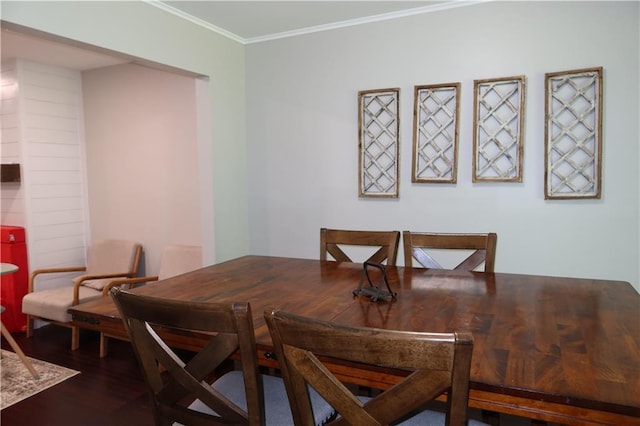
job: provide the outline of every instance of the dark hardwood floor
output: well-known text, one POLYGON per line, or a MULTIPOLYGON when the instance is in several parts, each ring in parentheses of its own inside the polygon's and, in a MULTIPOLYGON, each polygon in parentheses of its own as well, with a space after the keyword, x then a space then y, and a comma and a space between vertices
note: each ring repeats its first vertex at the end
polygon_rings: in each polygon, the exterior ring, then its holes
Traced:
MULTIPOLYGON (((35 336, 30 339, 25 338, 24 333, 12 334, 26 355, 80 371, 80 374, 5 409, 0 412, 0 423, 4 426, 31 426, 38 425, 55 426, 59 425, 72 426, 78 425, 113 426, 131 425, 142 426, 153 426, 153 419, 146 387, 130 343, 111 339, 109 343, 109 356, 99 359, 99 334, 85 330, 81 334, 81 344, 79 349, 75 351, 70 350, 71 329, 55 326, 46 326, 36 330, 35 336)), ((7 342, 2 338, 2 349, 11 350, 7 342)))

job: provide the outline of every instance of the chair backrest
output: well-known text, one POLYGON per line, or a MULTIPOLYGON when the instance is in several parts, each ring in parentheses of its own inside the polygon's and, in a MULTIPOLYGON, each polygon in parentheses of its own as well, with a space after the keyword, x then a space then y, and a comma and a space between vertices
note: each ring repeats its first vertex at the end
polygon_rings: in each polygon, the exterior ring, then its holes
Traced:
POLYGON ((214 423, 222 418, 228 423, 258 425, 264 420, 264 398, 261 379, 258 368, 251 310, 248 303, 223 303, 178 301, 138 295, 115 288, 111 294, 120 312, 142 369, 151 394, 156 424, 170 424, 177 422, 184 424, 203 424, 209 421, 214 423), (232 403, 208 386, 205 380, 210 379, 218 366, 239 348, 247 401, 247 412, 232 403), (155 330, 159 327, 211 333, 211 338, 207 345, 185 364, 169 347, 155 330), (202 413, 187 407, 196 398, 220 415, 202 413), (162 372, 158 365, 162 365, 166 373, 162 372), (171 379, 162 378, 167 373, 171 379))
POLYGON ((88 250, 86 273, 92 275, 111 274, 120 273, 124 276, 133 275, 137 273, 142 251, 142 246, 138 243, 133 241, 105 239, 92 242, 88 250))
POLYGON ((454 234, 432 233, 419 233, 403 231, 404 267, 413 267, 413 259, 417 261, 419 266, 427 268, 448 269, 472 271, 484 262, 484 272, 494 272, 497 237, 496 233, 478 234, 454 234), (446 268, 440 265, 426 249, 465 250, 473 251, 454 268, 446 268))
POLYGON ((200 246, 176 245, 171 245, 166 247, 163 253, 160 265, 158 276, 159 280, 161 280, 193 271, 202 267, 202 250, 200 246))
POLYGON ((350 327, 307 318, 277 310, 267 309, 264 313, 283 376, 296 425, 311 425, 313 420, 306 383, 314 388, 340 415, 347 424, 358 425, 390 424, 423 407, 427 403, 447 391, 447 425, 466 425, 470 367, 474 339, 470 333, 426 333, 350 327), (360 400, 323 365, 321 360, 325 357, 385 367, 406 369, 411 372, 405 379, 365 403, 360 400))
POLYGON ((400 237, 400 231, 373 231, 351 230, 341 230, 321 228, 320 233, 320 260, 327 260, 327 254, 331 255, 336 261, 347 262, 354 262, 340 247, 341 246, 367 246, 378 247, 377 251, 366 260, 371 262, 382 263, 386 260, 386 264, 392 266, 396 266, 397 253, 400 237))

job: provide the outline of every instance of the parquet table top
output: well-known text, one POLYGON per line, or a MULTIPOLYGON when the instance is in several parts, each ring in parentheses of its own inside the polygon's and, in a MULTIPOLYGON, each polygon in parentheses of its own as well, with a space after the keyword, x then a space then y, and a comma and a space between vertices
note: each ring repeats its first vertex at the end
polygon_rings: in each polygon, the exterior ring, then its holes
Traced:
MULTIPOLYGON (((359 285, 362 264, 259 256, 246 256, 135 289, 139 293, 186 300, 249 301, 253 310, 257 344, 268 353, 271 343, 263 318, 264 308, 276 307, 303 315, 352 325, 418 331, 446 332, 458 330, 470 330, 475 338, 472 363, 470 405, 543 420, 571 424, 640 424, 640 296, 628 282, 496 273, 450 271, 395 267, 387 267, 389 282, 398 295, 396 301, 373 303, 365 297, 354 298, 351 291, 359 285)), ((109 298, 76 306, 70 310, 77 325, 124 336, 119 314, 109 298)), ((347 367, 343 374, 384 382, 388 377, 347 367)))

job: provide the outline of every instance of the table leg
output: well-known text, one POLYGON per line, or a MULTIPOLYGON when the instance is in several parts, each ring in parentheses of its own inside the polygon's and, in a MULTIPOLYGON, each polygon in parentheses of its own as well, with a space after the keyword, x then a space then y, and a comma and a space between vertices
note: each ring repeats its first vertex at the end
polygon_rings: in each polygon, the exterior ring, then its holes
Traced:
POLYGON ((32 365, 30 361, 25 355, 15 341, 12 336, 1 321, 0 322, 1 334, 6 338, 9 343, 11 347, 19 357, 25 366, 29 371, 35 380, 40 378, 38 374, 32 365))

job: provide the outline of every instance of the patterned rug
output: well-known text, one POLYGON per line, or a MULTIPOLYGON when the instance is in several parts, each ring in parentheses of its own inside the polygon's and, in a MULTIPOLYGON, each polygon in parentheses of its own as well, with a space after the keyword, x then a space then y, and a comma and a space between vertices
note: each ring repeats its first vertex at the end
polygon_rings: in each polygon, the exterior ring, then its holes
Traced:
POLYGON ((55 385, 75 375, 81 373, 80 372, 43 361, 31 358, 30 359, 34 368, 38 373, 41 379, 34 379, 18 357, 14 352, 1 350, 0 373, 1 373, 0 394, 1 404, 0 409, 6 408, 18 402, 55 385))

